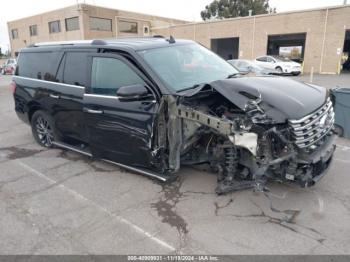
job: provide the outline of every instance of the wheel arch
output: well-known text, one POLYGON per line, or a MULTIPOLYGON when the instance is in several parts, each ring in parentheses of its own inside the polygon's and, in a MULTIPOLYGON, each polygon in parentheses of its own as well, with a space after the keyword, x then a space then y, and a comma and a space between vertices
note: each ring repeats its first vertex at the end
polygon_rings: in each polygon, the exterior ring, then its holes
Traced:
POLYGON ((33 101, 33 102, 28 103, 28 119, 30 123, 32 119, 32 117, 36 111, 41 110, 45 111, 45 109, 37 102, 33 101))

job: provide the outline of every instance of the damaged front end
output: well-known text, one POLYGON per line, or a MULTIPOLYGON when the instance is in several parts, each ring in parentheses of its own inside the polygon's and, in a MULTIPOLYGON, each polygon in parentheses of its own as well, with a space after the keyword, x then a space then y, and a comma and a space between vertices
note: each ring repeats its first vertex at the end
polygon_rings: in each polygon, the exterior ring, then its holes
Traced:
MULTIPOLYGON (((267 180, 275 180, 283 182, 292 181, 298 183, 303 187, 311 186, 325 174, 330 164, 335 147, 335 134, 333 130, 334 115, 332 103, 329 99, 324 100, 325 94, 318 107, 297 119, 271 102, 271 97, 257 88, 243 87, 236 82, 241 80, 230 79, 218 81, 204 85, 178 96, 164 96, 162 107, 164 119, 159 122, 166 130, 158 144, 166 144, 167 166, 168 171, 175 172, 183 165, 208 164, 217 173, 218 181, 216 192, 222 194, 248 188, 253 188, 264 191, 267 180)), ((289 110, 294 110, 289 103, 289 110)))

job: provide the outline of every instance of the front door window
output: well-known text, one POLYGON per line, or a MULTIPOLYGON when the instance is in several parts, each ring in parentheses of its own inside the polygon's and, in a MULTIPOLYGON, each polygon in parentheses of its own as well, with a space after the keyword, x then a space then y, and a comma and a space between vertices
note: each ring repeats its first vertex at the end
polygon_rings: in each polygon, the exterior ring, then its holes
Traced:
POLYGON ((113 58, 101 57, 94 57, 92 65, 91 88, 91 93, 94 94, 113 96, 116 96, 116 93, 119 88, 125 86, 129 86, 139 84, 145 84, 141 77, 136 74, 131 68, 122 61, 118 59, 113 58))

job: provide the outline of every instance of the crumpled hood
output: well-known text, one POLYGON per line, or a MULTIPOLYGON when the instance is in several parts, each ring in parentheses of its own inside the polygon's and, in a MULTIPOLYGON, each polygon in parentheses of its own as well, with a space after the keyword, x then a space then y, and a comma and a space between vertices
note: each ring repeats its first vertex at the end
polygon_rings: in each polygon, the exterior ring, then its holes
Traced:
MULTIPOLYGON (((325 88, 313 85, 298 82, 287 78, 279 77, 272 77, 267 76, 263 77, 245 77, 228 79, 215 81, 209 84, 209 86, 225 97, 234 104, 243 110, 244 110, 248 101, 253 99, 251 97, 261 97, 261 102, 259 105, 265 112, 268 117, 279 123, 284 122, 288 119, 299 119, 311 113, 323 105, 326 100, 327 92, 325 88)), ((201 86, 201 88, 192 90, 184 95, 186 96, 192 96, 202 90, 206 86, 201 86)))

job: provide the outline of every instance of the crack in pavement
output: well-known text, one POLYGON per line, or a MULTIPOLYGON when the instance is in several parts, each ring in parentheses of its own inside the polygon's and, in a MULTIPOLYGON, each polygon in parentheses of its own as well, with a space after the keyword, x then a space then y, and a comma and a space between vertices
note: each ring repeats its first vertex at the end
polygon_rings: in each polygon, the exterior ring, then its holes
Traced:
POLYGON ((265 192, 265 196, 269 202, 269 206, 270 210, 274 213, 284 214, 285 216, 281 218, 276 217, 268 214, 256 203, 251 199, 249 199, 252 204, 260 210, 260 213, 244 215, 231 214, 229 215, 220 215, 220 210, 228 207, 234 202, 234 198, 231 197, 224 205, 220 205, 216 202, 214 202, 215 209, 214 211, 216 216, 228 216, 237 218, 241 219, 246 218, 263 218, 267 219, 266 223, 270 223, 275 224, 291 231, 297 234, 303 235, 303 236, 316 241, 320 244, 325 246, 324 242, 326 239, 322 233, 311 227, 308 227, 303 225, 297 224, 296 219, 300 214, 302 210, 295 210, 291 209, 281 210, 278 209, 273 206, 272 200, 269 195, 265 192), (313 234, 318 236, 313 236, 305 232, 300 231, 298 228, 306 230, 313 234))
POLYGON ((222 209, 227 207, 234 202, 234 198, 232 197, 231 197, 226 204, 225 204, 221 206, 216 202, 214 202, 215 208, 215 215, 218 216, 220 209, 222 209))
POLYGON ((266 223, 275 224, 279 226, 289 230, 295 233, 316 241, 322 245, 324 245, 324 241, 326 240, 321 233, 314 229, 295 223, 296 217, 300 214, 300 210, 286 210, 282 211, 277 209, 270 205, 271 211, 279 213, 283 213, 287 215, 286 217, 280 218, 269 215, 256 203, 253 200, 249 199, 252 204, 260 210, 260 213, 254 214, 243 215, 239 215, 233 214, 227 216, 229 216, 241 219, 242 218, 263 218, 267 219, 266 223), (306 233, 302 232, 293 226, 294 225, 297 227, 305 229, 310 231, 320 236, 321 237, 314 237, 306 233))
POLYGON ((8 180, 0 181, 0 192, 1 192, 3 187, 6 185, 11 184, 9 183, 14 183, 26 177, 28 177, 28 175, 23 175, 18 177, 17 177, 13 179, 8 180))

